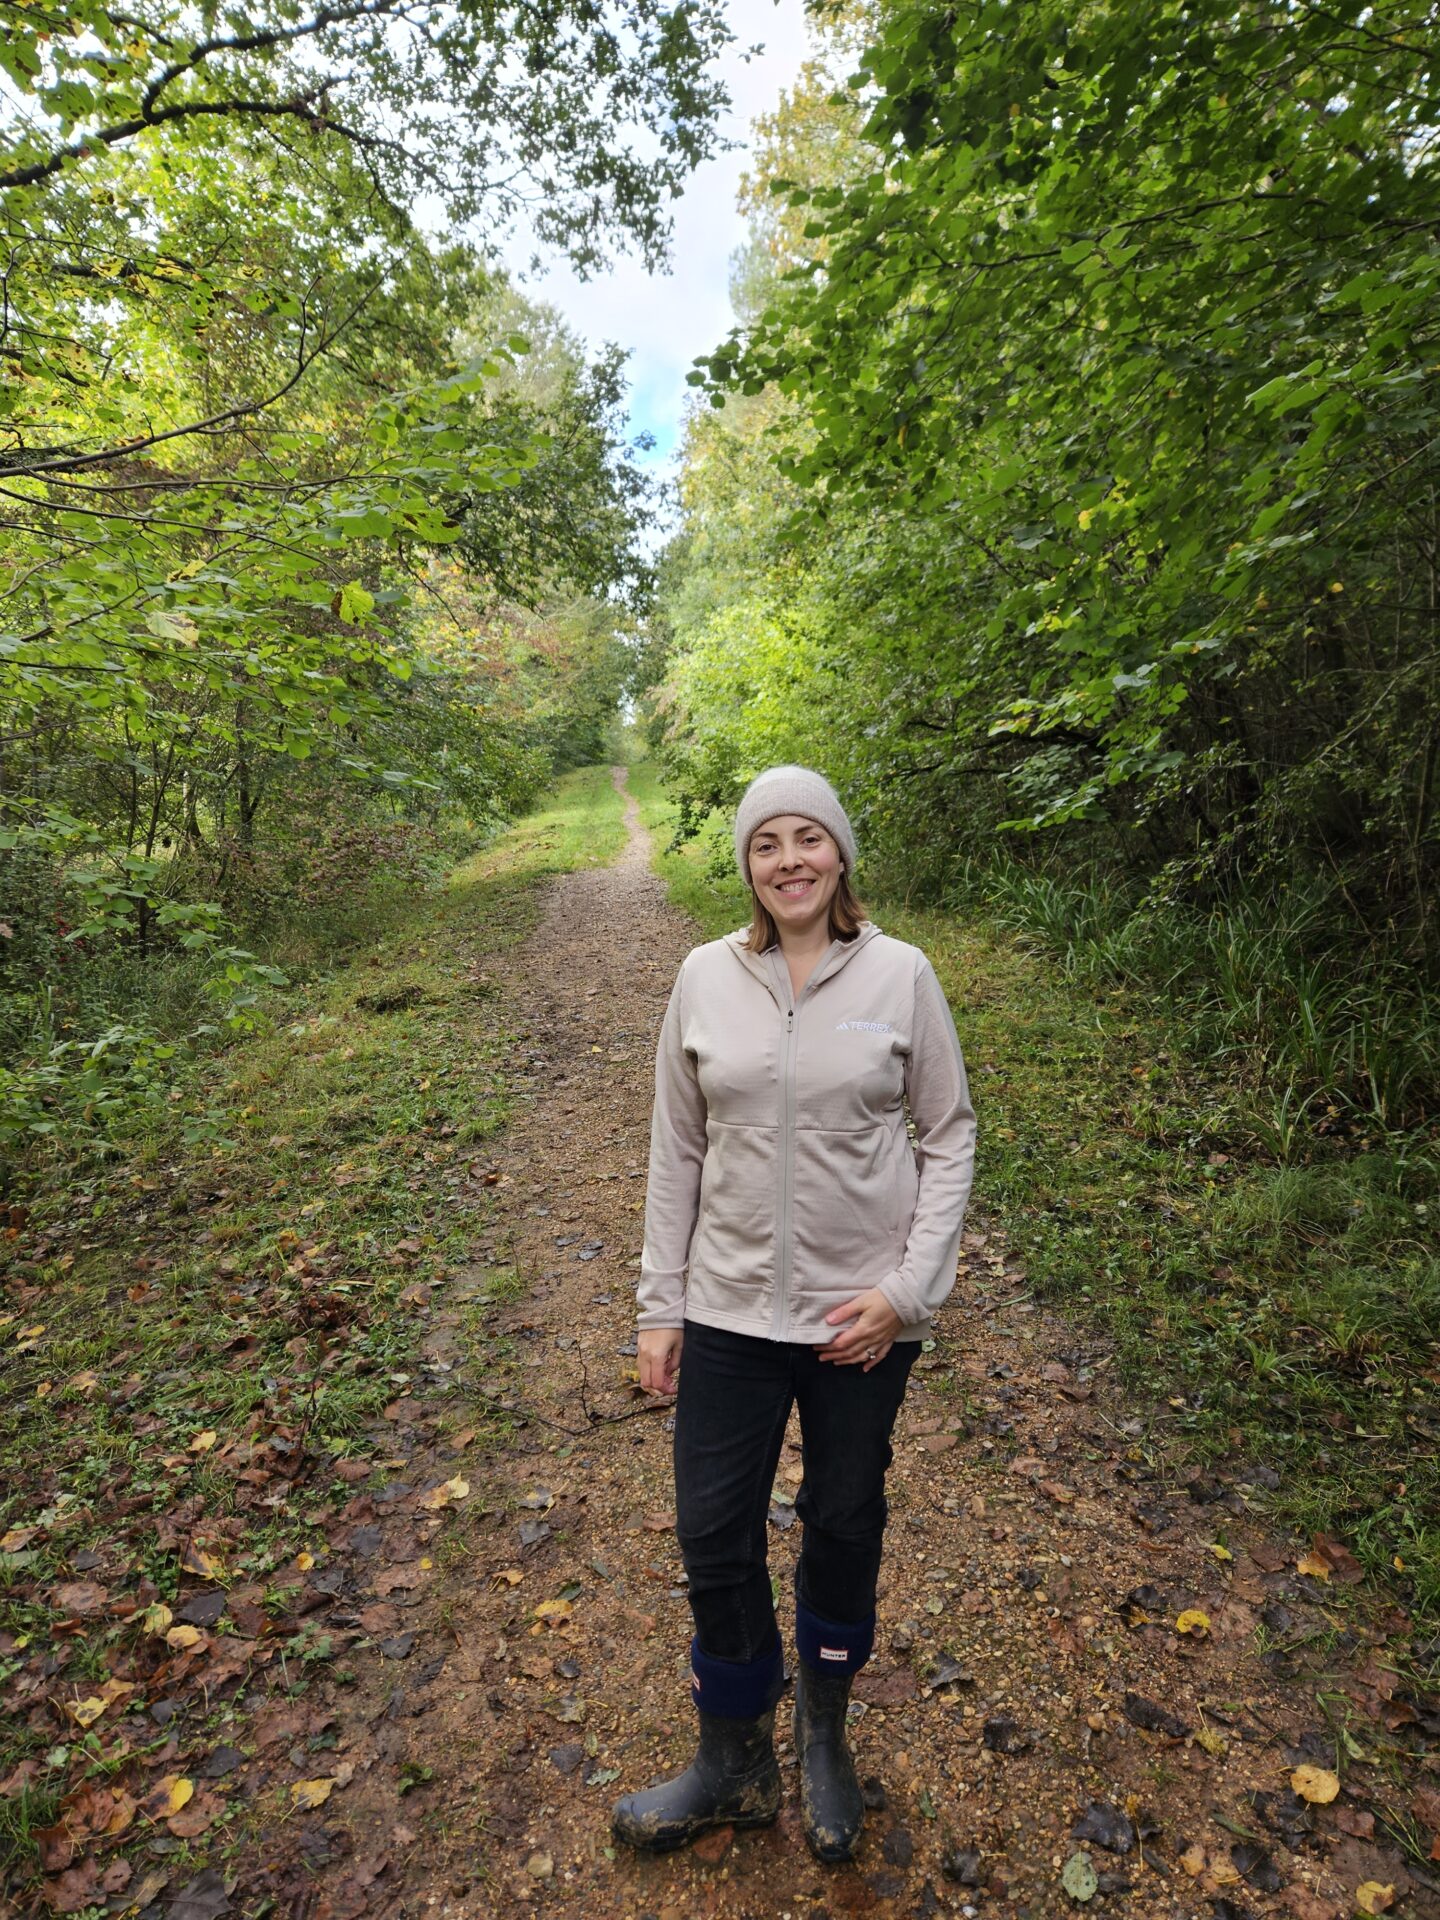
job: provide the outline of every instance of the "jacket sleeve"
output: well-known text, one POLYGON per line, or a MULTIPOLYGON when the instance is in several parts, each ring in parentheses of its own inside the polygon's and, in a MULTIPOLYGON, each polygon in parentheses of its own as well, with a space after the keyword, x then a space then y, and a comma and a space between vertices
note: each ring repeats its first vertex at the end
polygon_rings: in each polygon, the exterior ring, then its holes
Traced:
POLYGON ((685 967, 682 962, 664 1016, 657 1051, 640 1278, 637 1291, 639 1329, 682 1327, 689 1247, 698 1216, 700 1180, 707 1146, 706 1109, 694 1062, 684 1049, 682 1024, 685 967))
POLYGON ((917 956, 913 1029, 904 1080, 917 1136, 919 1185, 913 1220, 901 1266, 878 1285, 906 1326, 926 1321, 947 1298, 954 1285, 964 1217, 972 1183, 977 1119, 970 1103, 966 1068, 949 1006, 930 960, 922 953, 917 956))

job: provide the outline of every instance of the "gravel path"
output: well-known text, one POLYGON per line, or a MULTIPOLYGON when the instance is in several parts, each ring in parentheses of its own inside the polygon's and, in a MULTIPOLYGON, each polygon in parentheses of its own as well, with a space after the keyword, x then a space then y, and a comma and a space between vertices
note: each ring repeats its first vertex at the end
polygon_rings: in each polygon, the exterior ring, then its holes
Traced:
MULTIPOLYGON (((353 1500, 345 1602, 389 1656, 362 1655, 353 1686, 321 1685, 274 1737, 322 1743, 355 1774, 311 1820, 313 1882, 302 1920, 351 1915, 756 1916, 1121 1913, 1139 1916, 1348 1916, 1363 1883, 1392 1888, 1390 1911, 1436 1920, 1440 1901, 1385 1842, 1385 1814, 1425 1808, 1439 1786, 1424 1703, 1407 1702, 1384 1652, 1395 1614, 1326 1616, 1326 1583, 1296 1570, 1304 1546, 1272 1538, 1248 1506, 1263 1465, 1207 1480, 1184 1468, 1171 1408, 1130 1405, 1111 1383, 1105 1341, 1042 1307, 983 1211, 983 1183, 935 1350, 917 1364, 898 1431, 876 1657, 857 1682, 853 1748, 872 1803, 859 1861, 838 1871, 814 1864, 799 1833, 792 1756, 781 1746, 787 1798, 778 1826, 651 1861, 611 1848, 607 1817, 616 1795, 681 1767, 690 1756, 689 1615, 673 1528, 669 1405, 644 1401, 634 1377, 633 1284, 640 1249, 654 1043, 677 965, 699 935, 666 901, 633 800, 626 798, 630 843, 619 863, 550 880, 541 925, 517 955, 492 969, 520 1049, 521 1100, 487 1176, 496 1207, 476 1260, 429 1310, 427 1352, 447 1389, 409 1397, 394 1421, 403 1489, 424 1490, 458 1475, 470 1491, 427 1509, 417 1490, 353 1500), (1336 1768, 1345 1783, 1331 1804, 1311 1804, 1291 1786, 1297 1767, 1336 1768), (513 1257, 526 1284, 515 1298, 485 1301, 492 1272, 513 1257), (1371 1723, 1348 1757, 1335 1726, 1371 1723)), ((787 1648, 799 1457, 793 1424, 776 1484, 770 1539, 787 1648)))

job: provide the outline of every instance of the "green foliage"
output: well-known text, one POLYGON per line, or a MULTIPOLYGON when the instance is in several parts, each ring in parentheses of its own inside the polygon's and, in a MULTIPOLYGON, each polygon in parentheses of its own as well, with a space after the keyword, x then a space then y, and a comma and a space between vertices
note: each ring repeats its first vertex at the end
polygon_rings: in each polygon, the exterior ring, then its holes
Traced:
POLYGON ((613 243, 658 257, 670 195, 711 146, 723 95, 707 64, 729 35, 719 8, 628 0, 613 14, 403 6, 390 0, 249 18, 148 0, 122 14, 86 0, 77 8, 0 4, 10 106, 0 121, 7 260, 0 357, 0 1026, 12 1043, 0 1137, 103 1132, 139 1099, 163 1098, 168 1060, 255 1017, 259 990, 279 977, 249 950, 290 886, 292 908, 319 908, 347 882, 356 904, 466 821, 472 845, 532 794, 551 768, 582 759, 616 693, 623 601, 644 586, 635 553, 646 488, 620 443, 621 371, 506 287, 475 246, 427 240, 411 216, 421 199, 482 241, 522 209, 587 272, 613 243), (174 976, 186 1019, 153 1023, 130 961, 174 976), (540 640, 509 631, 518 606, 540 640), (522 676, 538 703, 512 698, 522 676))

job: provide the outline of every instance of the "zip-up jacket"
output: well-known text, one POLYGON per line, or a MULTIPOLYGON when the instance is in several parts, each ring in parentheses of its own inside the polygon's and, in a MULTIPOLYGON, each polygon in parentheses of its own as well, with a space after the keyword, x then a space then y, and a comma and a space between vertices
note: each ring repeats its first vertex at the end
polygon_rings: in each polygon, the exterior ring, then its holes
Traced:
POLYGON ((659 1037, 638 1306, 639 1328, 679 1328, 686 1319, 782 1341, 827 1345, 847 1324, 826 1325, 825 1314, 868 1288, 879 1287, 903 1322, 897 1340, 922 1339, 954 1284, 961 1231, 972 1180, 976 1123, 955 1022, 926 954, 866 921, 851 942, 833 941, 798 996, 778 945, 759 955, 742 946, 743 928, 690 951, 674 983, 659 1037), (908 1099, 917 1142, 908 1139, 901 1099, 908 1099))

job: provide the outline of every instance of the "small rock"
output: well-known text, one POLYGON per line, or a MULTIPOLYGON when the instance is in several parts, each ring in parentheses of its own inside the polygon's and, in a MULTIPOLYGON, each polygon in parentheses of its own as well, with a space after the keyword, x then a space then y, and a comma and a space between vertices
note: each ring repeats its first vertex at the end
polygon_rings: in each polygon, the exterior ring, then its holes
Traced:
POLYGON ((914 1845, 912 1837, 906 1829, 897 1826, 887 1834, 882 1844, 882 1856, 889 1864, 906 1869, 911 1865, 914 1855, 914 1845))
POLYGON ((531 1853, 526 1862, 526 1870, 535 1880, 547 1880, 553 1875, 554 1867, 553 1857, 542 1849, 531 1853))
POLYGON ((960 1885, 974 1888, 981 1886, 981 1857, 979 1851, 971 1848, 951 1847, 943 1854, 941 1865, 944 1876, 960 1885))

